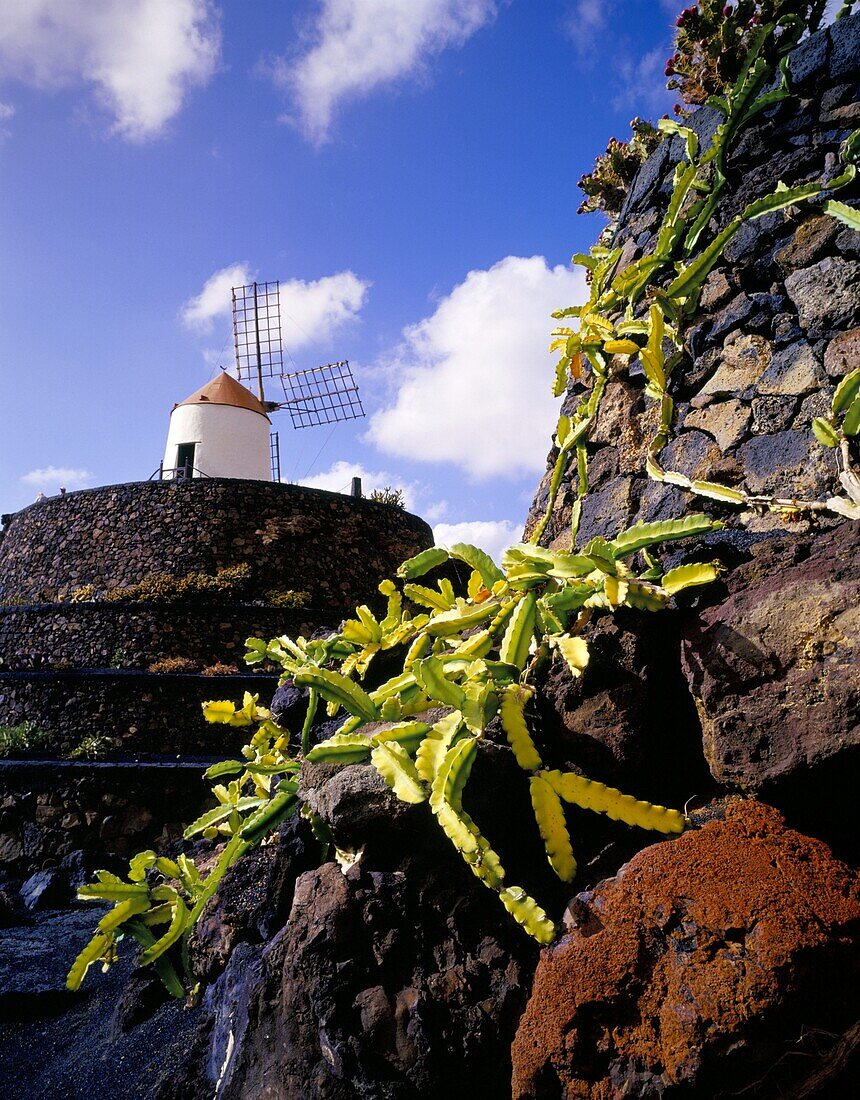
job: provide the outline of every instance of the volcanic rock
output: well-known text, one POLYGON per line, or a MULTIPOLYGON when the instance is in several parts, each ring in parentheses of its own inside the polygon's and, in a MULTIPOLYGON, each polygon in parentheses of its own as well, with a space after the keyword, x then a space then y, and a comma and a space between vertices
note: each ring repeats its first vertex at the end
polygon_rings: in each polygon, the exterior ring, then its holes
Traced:
POLYGON ((285 1100, 378 1097, 388 1100, 505 1095, 510 1072, 509 1045, 526 996, 535 950, 520 930, 513 926, 498 901, 463 868, 443 866, 417 874, 350 871, 345 877, 333 862, 300 876, 288 925, 264 950, 246 1008, 253 1023, 222 1068, 227 1082, 224 1099, 269 1096, 285 1100))
POLYGON ((316 865, 319 848, 304 820, 295 816, 282 825, 271 842, 253 850, 227 870, 215 895, 209 900, 193 930, 190 943, 191 957, 195 976, 210 983, 224 969, 231 954, 240 943, 259 944, 273 937, 285 925, 292 903, 295 880, 302 873, 316 865))
POLYGON ((786 828, 778 812, 760 803, 737 801, 729 805, 722 820, 640 852, 617 876, 578 898, 572 909, 572 931, 556 946, 542 952, 530 999, 513 1044, 513 1096, 519 1100, 609 1100, 654 1097, 708 1097, 733 1094, 774 1097, 811 1068, 803 1038, 816 1028, 836 1034, 853 1021, 860 1005, 857 989, 860 898, 856 877, 819 842, 786 828))
POLYGON ((770 539, 751 546, 751 560, 732 571, 726 579, 727 596, 684 627, 683 666, 701 718, 704 749, 712 774, 722 784, 760 794, 809 814, 818 813, 822 823, 843 820, 842 837, 857 833, 848 820, 850 795, 860 777, 860 578, 857 573, 860 529, 848 522, 830 532, 802 539, 770 539))

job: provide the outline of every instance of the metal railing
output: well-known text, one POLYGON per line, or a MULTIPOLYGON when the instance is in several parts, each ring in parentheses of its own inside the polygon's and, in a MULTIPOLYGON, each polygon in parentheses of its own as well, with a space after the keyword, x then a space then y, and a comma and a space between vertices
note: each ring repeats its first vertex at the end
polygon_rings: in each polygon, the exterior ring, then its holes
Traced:
POLYGON ((181 481, 190 480, 195 477, 208 478, 211 476, 188 463, 181 467, 166 468, 162 462, 156 470, 149 476, 148 481, 159 480, 172 480, 181 481))

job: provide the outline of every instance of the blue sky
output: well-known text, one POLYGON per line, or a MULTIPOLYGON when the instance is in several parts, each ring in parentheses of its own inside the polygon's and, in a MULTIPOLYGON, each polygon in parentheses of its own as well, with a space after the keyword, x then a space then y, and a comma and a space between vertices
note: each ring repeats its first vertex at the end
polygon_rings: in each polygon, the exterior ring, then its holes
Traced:
POLYGON ((297 368, 349 357, 360 383, 368 420, 294 433, 284 418, 279 424, 285 478, 340 490, 359 472, 366 485, 404 485, 411 507, 439 526, 441 538, 471 537, 493 549, 517 536, 547 451, 556 413, 550 396, 549 311, 582 296, 582 278, 568 267, 569 255, 592 244, 603 223, 576 215, 577 181, 612 135, 623 136, 633 114, 660 116, 669 106, 662 75, 676 5, 656 0, 152 0, 0 0, 0 372, 0 511, 14 511, 45 491, 147 478, 161 458, 170 408, 231 360, 229 285, 245 276, 283 281, 285 348, 297 368))

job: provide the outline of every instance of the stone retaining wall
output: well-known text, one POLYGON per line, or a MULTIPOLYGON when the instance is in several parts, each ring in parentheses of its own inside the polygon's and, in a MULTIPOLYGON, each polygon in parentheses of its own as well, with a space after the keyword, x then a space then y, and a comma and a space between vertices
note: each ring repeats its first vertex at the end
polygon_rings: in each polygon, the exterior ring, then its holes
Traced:
POLYGON ((51 734, 50 751, 62 756, 74 751, 85 737, 107 738, 100 752, 131 752, 221 755, 235 754, 244 742, 246 731, 227 726, 207 724, 202 717, 201 702, 213 699, 241 700, 245 690, 260 694, 261 706, 269 703, 278 681, 275 676, 240 675, 212 677, 190 674, 157 674, 119 670, 74 670, 67 672, 24 671, 0 673, 0 716, 4 725, 15 726, 26 721, 51 734))
MULTIPOLYGON (((199 702, 211 697, 239 699, 250 682, 244 677, 215 679, 122 675, 169 656, 193 659, 201 667, 218 662, 240 666, 246 636, 306 635, 335 628, 347 613, 363 601, 382 606, 376 585, 406 558, 433 544, 432 532, 423 520, 396 507, 303 487, 232 479, 200 479, 191 481, 134 483, 69 493, 32 505, 7 519, 0 550, 0 654, 0 726, 29 721, 56 736, 52 751, 67 754, 89 734, 112 740, 117 748, 153 752, 218 752, 223 735, 202 723, 199 702), (229 594, 181 603, 69 602, 73 590, 89 583, 99 590, 127 587, 156 574, 217 573, 218 569, 245 564, 251 569, 238 605, 229 594), (310 606, 300 609, 272 607, 270 591, 308 591, 310 606), (14 676, 14 672, 54 670, 51 676, 14 676), (104 675, 84 675, 95 668, 104 675)), ((253 689, 270 698, 276 680, 270 677, 253 689)))
POLYGON ((78 491, 34 504, 11 516, 0 550, 0 599, 38 603, 88 583, 100 588, 128 586, 156 572, 182 576, 195 571, 214 573, 220 568, 246 563, 252 568, 251 596, 263 596, 269 589, 309 591, 314 607, 349 607, 373 594, 379 578, 391 573, 403 559, 432 544, 432 533, 426 522, 396 507, 299 486, 232 479, 195 479, 185 482, 142 482, 78 491))
POLYGON ((183 827, 201 813, 211 799, 210 788, 202 773, 208 763, 75 763, 52 761, 0 761, 0 875, 21 878, 65 860, 73 871, 85 864, 87 872, 93 857, 99 861, 124 859, 138 851, 180 836, 183 827))
POLYGON ((179 656, 194 660, 202 667, 221 662, 242 666, 245 639, 250 636, 270 638, 283 634, 307 636, 319 628, 335 629, 348 610, 271 608, 237 605, 188 607, 133 604, 69 604, 0 608, 0 669, 103 668, 145 669, 153 662, 166 657, 179 656))
MULTIPOLYGON (((689 360, 676 369, 671 389, 677 403, 676 438, 661 454, 662 465, 691 477, 744 486, 750 491, 820 499, 837 491, 835 454, 815 441, 810 429, 811 418, 828 411, 835 383, 860 361, 860 236, 811 204, 772 213, 745 225, 732 240, 705 285, 696 322, 688 334, 689 360)), ((853 16, 806 40, 790 58, 791 81, 798 94, 754 118, 727 163, 728 186, 717 212, 715 229, 721 229, 752 200, 773 191, 781 180, 790 187, 840 173, 839 145, 860 123, 860 16, 853 16)), ((731 516, 732 511, 648 478, 644 470, 646 451, 657 425, 658 406, 644 395, 645 380, 635 360, 611 376, 589 445, 589 494, 582 509, 581 544, 597 534, 609 537, 631 522, 666 518, 704 509, 731 516)), ((662 142, 637 174, 622 212, 614 243, 623 249, 618 270, 651 251, 668 202, 674 167, 683 153, 680 138, 662 142)), ((567 546, 574 495, 567 478, 543 541, 567 546)), ((688 120, 706 150, 721 116, 714 109, 701 108, 688 120)), ((526 526, 529 531, 546 508, 549 469, 539 488, 526 526)), ((855 207, 860 203, 860 181, 838 192, 839 200, 855 207)), ((768 529, 782 523, 776 516, 753 517, 750 529, 768 529)), ((582 387, 575 383, 568 396, 568 410, 578 404, 582 387)))

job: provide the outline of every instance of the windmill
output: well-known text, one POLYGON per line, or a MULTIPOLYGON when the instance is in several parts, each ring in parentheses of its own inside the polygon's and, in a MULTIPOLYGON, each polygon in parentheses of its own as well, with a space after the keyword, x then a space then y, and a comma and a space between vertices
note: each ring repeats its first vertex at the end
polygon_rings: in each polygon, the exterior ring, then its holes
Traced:
MULTIPOLYGON (((237 375, 240 382, 256 393, 267 412, 288 411, 294 430, 358 419, 366 416, 348 360, 343 360, 303 370, 284 371, 279 281, 259 282, 232 288, 232 311, 237 375)), ((270 447, 273 480, 280 480, 280 459, 279 432, 271 432, 270 447)))

